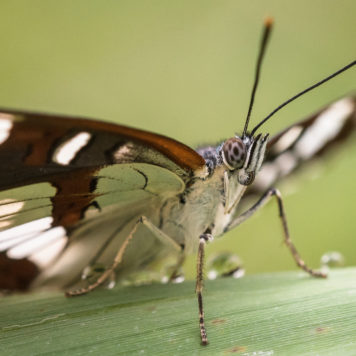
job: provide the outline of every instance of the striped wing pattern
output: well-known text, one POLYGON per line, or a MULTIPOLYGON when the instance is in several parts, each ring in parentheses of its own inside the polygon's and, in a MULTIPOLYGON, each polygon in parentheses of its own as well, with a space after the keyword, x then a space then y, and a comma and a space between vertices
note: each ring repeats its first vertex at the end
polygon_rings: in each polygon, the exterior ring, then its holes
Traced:
POLYGON ((266 156, 261 170, 258 174, 254 183, 249 189, 249 193, 257 194, 263 192, 276 184, 296 170, 300 168, 306 163, 331 151, 353 134, 356 127, 356 97, 346 97, 335 102, 307 118, 289 127, 271 138, 268 144, 266 156))
MULTIPOLYGON (((196 173, 204 171, 205 162, 195 151, 186 146, 166 137, 122 126, 83 119, 69 118, 50 115, 0 110, 0 289, 26 289, 39 274, 50 266, 73 244, 73 240, 80 240, 94 232, 96 241, 105 241, 112 232, 95 222, 99 216, 101 221, 110 221, 114 210, 117 222, 128 220, 127 213, 134 218, 142 213, 146 206, 159 206, 160 201, 184 191, 185 186, 196 173), (80 227, 88 225, 92 226, 89 232, 80 227)), ((100 243, 92 243, 91 248, 100 249, 100 243)), ((83 251, 89 250, 82 246, 83 251)))

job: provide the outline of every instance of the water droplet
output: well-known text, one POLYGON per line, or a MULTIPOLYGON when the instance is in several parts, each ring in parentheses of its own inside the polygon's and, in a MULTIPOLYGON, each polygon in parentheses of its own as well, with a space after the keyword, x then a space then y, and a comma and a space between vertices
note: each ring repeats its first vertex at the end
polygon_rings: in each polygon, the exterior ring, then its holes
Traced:
POLYGON ((207 272, 208 279, 215 279, 222 276, 222 277, 231 276, 234 278, 240 278, 246 273, 242 265, 242 261, 237 255, 230 252, 221 252, 214 255, 209 259, 207 263, 207 267, 208 273, 207 272))
POLYGON ((343 266, 344 264, 344 259, 343 255, 339 252, 335 251, 330 251, 332 252, 328 252, 322 255, 321 260, 321 267, 336 267, 343 266))
POLYGON ((181 283, 185 280, 183 271, 181 267, 177 269, 177 267, 174 263, 173 265, 169 265, 163 269, 162 274, 161 282, 164 283, 172 282, 173 283, 177 283, 175 284, 181 283))
POLYGON ((82 280, 86 280, 90 282, 95 280, 96 279, 104 272, 105 272, 106 268, 103 264, 93 264, 95 265, 88 266, 84 268, 82 273, 81 278, 82 280))

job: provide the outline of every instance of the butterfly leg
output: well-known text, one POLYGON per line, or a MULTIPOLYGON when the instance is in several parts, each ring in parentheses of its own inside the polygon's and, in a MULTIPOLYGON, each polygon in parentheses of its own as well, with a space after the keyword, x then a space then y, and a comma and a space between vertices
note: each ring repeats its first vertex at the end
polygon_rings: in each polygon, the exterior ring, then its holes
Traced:
MULTIPOLYGON (((174 266, 173 271, 170 276, 169 281, 169 282, 173 282, 178 278, 181 276, 180 273, 180 269, 182 266, 185 260, 185 255, 184 250, 181 250, 180 254, 176 263, 174 266)), ((183 276, 184 278, 184 275, 183 276)))
POLYGON ((227 231, 232 229, 239 225, 245 221, 249 218, 257 211, 261 208, 273 197, 277 198, 279 212, 279 216, 282 224, 284 236, 284 241, 287 246, 291 252, 294 259, 298 267, 299 267, 312 276, 326 278, 327 276, 326 274, 316 270, 309 268, 300 256, 297 250, 290 237, 287 222, 286 215, 284 209, 281 193, 276 188, 271 188, 264 194, 258 202, 249 209, 234 219, 229 225, 226 230, 227 231))
POLYGON ((177 243, 170 237, 157 227, 149 220, 145 216, 141 216, 135 224, 131 231, 124 241, 122 245, 115 256, 113 262, 111 266, 105 270, 95 282, 86 287, 71 291, 67 291, 65 295, 69 297, 82 295, 88 293, 96 288, 102 284, 115 273, 115 270, 121 262, 124 254, 129 243, 132 238, 133 238, 136 231, 139 226, 142 225, 146 226, 153 234, 156 237, 163 243, 169 246, 179 252, 183 251, 182 250, 181 246, 177 243))
POLYGON ((212 239, 212 236, 206 232, 200 236, 200 238, 197 259, 197 267, 196 288, 196 292, 198 300, 199 314, 199 320, 201 340, 202 345, 207 345, 208 343, 206 330, 205 325, 204 317, 203 300, 202 296, 204 277, 203 279, 204 262, 205 250, 205 246, 208 241, 212 239))
POLYGON ((179 253, 179 256, 177 262, 174 267, 173 271, 169 279, 169 282, 171 282, 178 276, 178 272, 183 263, 184 263, 185 259, 184 247, 180 245, 172 238, 166 234, 160 229, 158 228, 150 221, 145 217, 141 217, 142 221, 142 222, 153 234, 164 244, 172 247, 175 251, 179 253))

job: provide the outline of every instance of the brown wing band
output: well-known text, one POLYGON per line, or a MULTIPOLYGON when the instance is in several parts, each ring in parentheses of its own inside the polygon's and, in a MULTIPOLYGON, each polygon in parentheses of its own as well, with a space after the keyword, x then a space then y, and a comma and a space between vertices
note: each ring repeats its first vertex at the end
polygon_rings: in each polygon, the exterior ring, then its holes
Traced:
POLYGON ((55 126, 58 131, 59 136, 63 133, 59 130, 75 129, 84 130, 95 130, 103 132, 114 133, 134 141, 145 144, 157 150, 166 156, 183 169, 188 170, 199 170, 205 166, 205 160, 195 151, 186 145, 165 136, 125 126, 104 122, 81 118, 75 118, 46 114, 41 114, 17 111, 5 109, 0 109, 0 112, 23 116, 27 119, 22 124, 30 126, 38 126, 51 128, 55 126))

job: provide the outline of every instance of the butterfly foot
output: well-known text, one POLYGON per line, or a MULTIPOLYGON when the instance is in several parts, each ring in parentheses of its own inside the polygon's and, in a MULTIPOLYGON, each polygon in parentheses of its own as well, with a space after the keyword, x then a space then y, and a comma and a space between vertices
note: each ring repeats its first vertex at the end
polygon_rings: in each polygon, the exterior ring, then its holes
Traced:
POLYGON ((90 292, 90 289, 88 288, 81 288, 79 289, 66 291, 65 294, 66 297, 71 297, 80 296, 86 294, 90 292))
POLYGON ((327 278, 328 276, 328 274, 321 271, 317 271, 319 270, 315 271, 314 269, 312 274, 310 274, 314 277, 319 278, 327 278))
MULTIPOLYGON (((328 274, 322 271, 312 269, 307 266, 303 260, 299 259, 298 261, 297 259, 297 266, 304 270, 306 272, 313 277, 320 278, 327 278, 328 274)), ((299 257, 298 255, 297 258, 299 257)))

